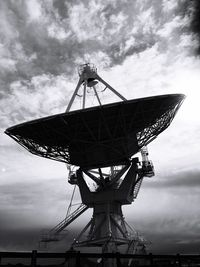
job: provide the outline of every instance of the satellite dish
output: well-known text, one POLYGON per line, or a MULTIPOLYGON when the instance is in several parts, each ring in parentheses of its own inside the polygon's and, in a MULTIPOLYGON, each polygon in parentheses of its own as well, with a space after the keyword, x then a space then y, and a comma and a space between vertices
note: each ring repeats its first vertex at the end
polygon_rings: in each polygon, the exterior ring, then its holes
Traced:
POLYGON ((181 94, 171 94, 124 101, 112 104, 104 105, 55 115, 23 123, 7 129, 6 133, 33 154, 47 158, 86 168, 89 167, 102 167, 122 164, 126 162, 144 146, 148 144, 169 126, 181 104, 185 96, 181 94))
POLYGON ((66 110, 66 112, 27 122, 9 128, 4 132, 33 154, 43 157, 67 163, 70 166, 77 166, 75 170, 69 169, 69 183, 79 187, 82 203, 74 212, 67 215, 65 219, 52 229, 48 238, 42 240, 48 242, 59 239, 56 236, 79 216, 89 208, 93 208, 93 217, 81 232, 72 245, 73 247, 84 246, 93 246, 102 247, 102 252, 116 252, 121 245, 127 245, 127 253, 139 253, 138 247, 144 252, 144 241, 125 221, 122 211, 122 205, 131 204, 137 196, 144 177, 154 177, 154 170, 152 162, 148 160, 147 145, 169 126, 185 98, 184 94, 171 94, 128 100, 101 78, 97 73, 95 66, 87 63, 80 66, 78 83, 66 110), (121 102, 103 105, 96 88, 100 83, 121 99, 121 102), (81 87, 83 91, 82 100, 82 110, 69 111, 81 87), (86 98, 88 89, 94 92, 99 106, 86 108, 86 98), (96 189, 92 191, 86 181, 88 179, 95 183, 96 189), (141 150, 142 161, 133 156, 141 150), (89 231, 86 240, 80 240, 88 229, 89 231))

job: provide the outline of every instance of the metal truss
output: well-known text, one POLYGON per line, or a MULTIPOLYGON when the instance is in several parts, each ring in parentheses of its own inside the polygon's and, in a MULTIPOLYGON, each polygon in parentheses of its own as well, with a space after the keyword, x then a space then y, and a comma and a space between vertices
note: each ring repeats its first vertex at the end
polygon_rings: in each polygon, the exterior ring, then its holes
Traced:
POLYGON ((142 148, 142 147, 147 145, 152 141, 163 131, 169 126, 176 114, 182 102, 179 102, 176 106, 172 107, 159 118, 155 121, 155 123, 145 128, 137 133, 137 138, 139 147, 142 148))

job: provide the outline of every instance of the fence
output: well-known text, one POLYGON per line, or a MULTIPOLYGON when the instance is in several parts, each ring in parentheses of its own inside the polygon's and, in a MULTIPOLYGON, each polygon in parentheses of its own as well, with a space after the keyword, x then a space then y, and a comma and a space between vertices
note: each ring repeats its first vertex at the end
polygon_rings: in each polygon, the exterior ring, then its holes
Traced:
MULTIPOLYGON (((63 264, 56 265, 55 264, 51 266, 59 266, 63 265, 71 267, 96 266, 111 266, 107 263, 112 260, 112 266, 120 267, 125 266, 137 266, 166 267, 170 266, 185 267, 200 267, 200 255, 185 255, 181 254, 171 255, 156 255, 152 254, 142 255, 127 254, 113 253, 82 253, 78 251, 68 251, 64 253, 40 252, 34 250, 31 252, 0 252, 0 266, 12 266, 12 264, 5 265, 3 262, 4 259, 26 259, 30 260, 28 266, 34 267, 39 266, 44 266, 46 265, 39 265, 38 262, 39 259, 47 259, 51 261, 53 259, 63 259, 63 264)), ((18 261, 18 266, 20 264, 18 261)))

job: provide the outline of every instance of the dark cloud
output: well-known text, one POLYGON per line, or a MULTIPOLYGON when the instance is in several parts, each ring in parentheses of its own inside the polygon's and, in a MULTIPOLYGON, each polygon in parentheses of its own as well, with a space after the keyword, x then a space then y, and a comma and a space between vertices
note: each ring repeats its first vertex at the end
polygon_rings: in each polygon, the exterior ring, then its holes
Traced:
MULTIPOLYGON (((172 215, 168 214, 168 216, 161 216, 149 218, 138 218, 133 221, 130 221, 135 227, 139 234, 143 236, 149 244, 148 247, 149 251, 160 254, 170 254, 183 253, 187 254, 188 253, 195 254, 199 253, 199 246, 200 242, 199 233, 200 227, 198 223, 198 218, 195 219, 191 218, 191 221, 187 221, 184 217, 180 217, 175 219, 172 215)), ((162 208, 165 209, 165 207, 162 208)))
MULTIPOLYGON (((59 220, 63 219, 65 217, 69 203, 72 188, 62 187, 65 182, 63 178, 61 179, 50 180, 38 182, 40 181, 33 182, 31 181, 14 183, 1 185, 0 208, 0 229, 28 229, 32 227, 38 227, 40 228, 45 226, 50 228, 57 224, 59 220), (58 210, 62 210, 64 212, 58 212, 58 210)), ((27 177, 34 179, 33 175, 27 173, 27 177)), ((77 196, 75 196, 75 201, 77 201, 77 196)), ((42 172, 41 175, 42 178, 42 172)))
POLYGON ((146 232, 146 236, 151 243, 148 248, 150 252, 152 252, 155 254, 178 254, 176 253, 185 254, 199 254, 199 249, 200 241, 198 238, 198 232, 196 236, 197 237, 192 237, 184 236, 184 234, 177 234, 169 232, 167 233, 162 233, 156 234, 156 232, 153 233, 155 234, 147 233, 146 232))
MULTIPOLYGON (((12 230, 12 229, 0 231, 0 237, 1 235, 0 244, 0 251, 29 251, 37 249, 38 250, 47 250, 47 247, 45 247, 45 244, 38 244, 41 239, 44 232, 48 231, 48 229, 39 229, 29 228, 31 229, 23 230, 24 229, 12 230)), ((48 250, 53 251, 63 251, 63 252, 70 248, 70 245, 72 241, 73 243, 73 238, 76 234, 75 232, 71 230, 72 231, 67 231, 65 234, 64 240, 59 243, 50 244, 49 243, 48 250)))
POLYGON ((41 233, 41 231, 37 229, 25 230, 14 230, 8 229, 10 230, 1 230, 0 233, 1 237, 0 244, 0 250, 17 251, 23 251, 36 249, 38 245, 38 241, 40 237, 41 233))
POLYGON ((178 189, 186 189, 191 190, 193 187, 193 189, 197 189, 200 188, 200 174, 199 170, 191 170, 187 171, 184 171, 176 173, 171 173, 170 176, 160 177, 155 182, 151 183, 152 182, 146 183, 144 183, 145 187, 158 188, 163 188, 169 189, 169 188, 173 189, 173 188, 177 190, 178 189))
POLYGON ((199 53, 200 55, 200 2, 197 0, 193 0, 189 2, 192 2, 192 6, 191 15, 192 16, 191 23, 191 29, 197 37, 198 42, 198 46, 196 51, 198 55, 199 53))
POLYGON ((69 5, 69 1, 66 2, 65 0, 54 0, 53 3, 53 7, 58 10, 58 12, 61 18, 64 19, 68 17, 68 13, 69 9, 68 10, 67 2, 69 5))
POLYGON ((1 90, 9 89, 9 84, 16 80, 30 79, 31 77, 45 73, 49 73, 56 75, 63 73, 72 74, 73 65, 79 49, 81 54, 81 47, 71 39, 64 44, 60 44, 59 40, 49 37, 46 24, 35 21, 29 21, 29 16, 27 12, 27 7, 24 1, 19 3, 7 1, 2 1, 1 4, 2 12, 5 12, 5 28, 1 35, 3 42, 3 44, 10 53, 10 59, 14 61, 15 65, 14 71, 7 71, 1 75, 1 79, 3 82, 1 90), (6 28, 10 28, 10 35, 7 35, 6 28), (74 53, 72 53, 74 47, 74 53))

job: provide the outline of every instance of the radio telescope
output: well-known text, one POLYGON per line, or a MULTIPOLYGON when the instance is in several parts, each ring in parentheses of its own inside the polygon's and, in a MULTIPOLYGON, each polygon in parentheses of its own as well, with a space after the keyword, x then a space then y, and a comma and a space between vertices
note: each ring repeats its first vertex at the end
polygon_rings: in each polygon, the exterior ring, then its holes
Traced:
POLYGON ((120 246, 125 245, 127 253, 137 253, 144 245, 144 241, 126 222, 122 212, 122 206, 131 204, 137 196, 144 177, 154 177, 154 170, 152 162, 148 158, 147 145, 169 126, 185 97, 181 94, 171 94, 128 100, 124 97, 99 76, 94 65, 88 63, 80 66, 79 71, 79 80, 65 113, 63 113, 27 122, 9 128, 4 132, 33 154, 43 157, 66 163, 69 169, 69 183, 78 186, 80 192, 82 203, 74 212, 68 214, 66 218, 50 231, 43 241, 48 242, 57 240, 59 233, 89 208, 93 208, 93 215, 91 219, 75 239, 72 247, 101 247, 103 252, 116 252, 120 246), (121 101, 109 104, 103 104, 100 97, 100 91, 110 90, 121 101), (87 107, 88 95, 92 93, 97 102, 98 106, 87 107), (75 100, 81 97, 82 101, 82 109, 70 111, 75 100), (143 160, 133 156, 140 151, 143 160), (93 188, 89 187, 88 180, 93 181, 93 188))

